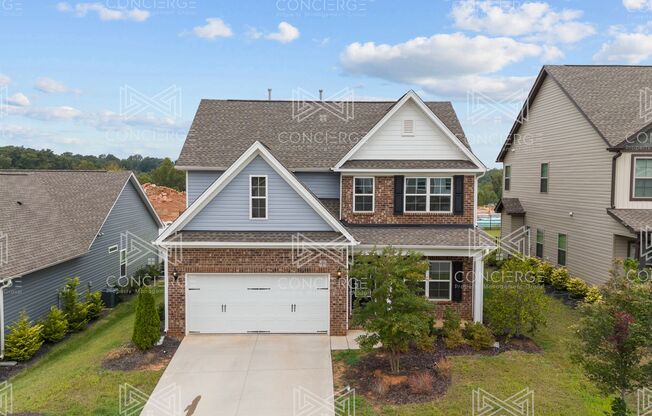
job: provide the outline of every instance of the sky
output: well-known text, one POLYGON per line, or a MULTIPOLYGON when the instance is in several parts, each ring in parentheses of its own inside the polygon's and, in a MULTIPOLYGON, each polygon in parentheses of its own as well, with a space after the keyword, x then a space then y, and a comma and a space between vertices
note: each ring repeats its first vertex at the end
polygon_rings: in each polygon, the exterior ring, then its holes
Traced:
POLYGON ((32 0, 0 0, 0 145, 16 145, 86 154, 113 154, 121 158, 136 153, 149 156, 177 158, 200 99, 266 99, 269 87, 275 100, 324 91, 324 98, 341 98, 395 100, 412 88, 425 100, 451 100, 475 153, 489 167, 497 166, 495 158, 542 64, 650 64, 652 57, 652 0, 563 0, 534 2, 515 0, 239 0, 102 0, 95 2, 32 0))

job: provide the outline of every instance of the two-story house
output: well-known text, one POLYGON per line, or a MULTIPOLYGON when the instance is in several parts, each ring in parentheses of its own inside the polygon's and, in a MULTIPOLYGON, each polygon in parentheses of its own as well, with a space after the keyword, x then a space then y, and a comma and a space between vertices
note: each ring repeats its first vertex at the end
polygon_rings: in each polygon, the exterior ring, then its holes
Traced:
POLYGON ((645 262, 649 228, 652 224, 652 147, 650 137, 652 126, 652 66, 543 66, 523 108, 496 160, 504 165, 504 195, 496 210, 502 212, 502 232, 504 236, 518 231, 519 227, 529 227, 531 254, 567 267, 571 273, 593 284, 603 284, 609 277, 614 258, 632 257, 645 262))
POLYGON ((476 221, 477 178, 487 170, 472 151, 450 102, 424 102, 412 90, 395 102, 310 102, 301 107, 293 101, 201 100, 176 167, 186 171, 188 208, 156 241, 167 250, 166 275, 166 329, 170 335, 180 337, 190 333, 315 333, 346 334, 352 306, 348 269, 356 254, 387 246, 422 252, 431 265, 423 280, 424 295, 441 306, 448 305, 460 311, 464 319, 482 321, 482 279, 473 279, 473 273, 482 275, 481 247, 469 243, 476 221))

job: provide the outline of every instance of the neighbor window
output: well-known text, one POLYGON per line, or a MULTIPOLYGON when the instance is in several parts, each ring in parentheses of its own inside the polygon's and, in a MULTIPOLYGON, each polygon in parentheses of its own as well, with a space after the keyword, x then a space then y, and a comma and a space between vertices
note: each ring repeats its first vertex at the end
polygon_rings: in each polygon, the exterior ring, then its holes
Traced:
POLYGON ((558 256, 557 263, 561 266, 565 266, 566 264, 567 252, 567 235, 565 234, 559 234, 558 237, 558 256))
POLYGON ((428 270, 426 273, 426 279, 422 282, 422 286, 424 289, 426 298, 433 300, 451 301, 452 262, 448 261, 430 261, 428 270))
POLYGON ((543 258, 544 242, 544 231, 540 229, 537 229, 536 238, 536 257, 543 258))
POLYGON ((652 158, 634 158, 635 167, 634 170, 634 198, 652 198, 652 158))
POLYGON ((251 219, 267 219, 267 176, 250 176, 250 203, 251 219))
POLYGON ((504 188, 505 192, 510 190, 511 180, 511 166, 507 164, 504 168, 504 188))
POLYGON ((452 178, 448 177, 436 177, 432 178, 405 178, 405 212, 451 212, 452 200, 452 178))
POLYGON ((549 164, 547 163, 543 163, 541 164, 540 175, 540 192, 545 193, 549 192, 548 191, 548 182, 549 168, 549 164))
POLYGON ((127 273, 127 251, 126 249, 122 249, 121 251, 120 249, 120 275, 121 277, 125 277, 127 273))
POLYGON ((353 191, 354 203, 353 212, 374 212, 374 177, 354 177, 354 187, 353 191))

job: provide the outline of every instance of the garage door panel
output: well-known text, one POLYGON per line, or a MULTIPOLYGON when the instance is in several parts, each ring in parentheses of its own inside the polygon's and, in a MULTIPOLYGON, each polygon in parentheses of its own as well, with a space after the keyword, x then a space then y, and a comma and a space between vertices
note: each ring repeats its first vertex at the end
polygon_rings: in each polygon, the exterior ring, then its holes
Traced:
POLYGON ((187 319, 189 332, 225 333, 269 332, 276 333, 306 333, 327 332, 329 324, 329 305, 328 276, 320 275, 278 275, 232 274, 189 274, 188 278, 187 319))

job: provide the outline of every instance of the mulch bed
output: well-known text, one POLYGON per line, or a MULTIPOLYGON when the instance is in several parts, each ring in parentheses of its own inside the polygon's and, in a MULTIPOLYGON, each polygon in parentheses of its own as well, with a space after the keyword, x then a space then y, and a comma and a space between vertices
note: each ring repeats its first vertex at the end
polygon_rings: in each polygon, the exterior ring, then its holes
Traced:
POLYGON ((341 383, 350 384, 356 391, 372 401, 387 404, 404 404, 429 402, 445 394, 451 382, 451 369, 447 357, 452 356, 463 356, 480 355, 489 356, 496 355, 509 351, 520 351, 528 353, 541 353, 542 349, 530 338, 512 338, 507 344, 504 338, 498 339, 500 347, 478 351, 467 345, 452 349, 447 349, 443 344, 443 340, 438 338, 434 351, 420 351, 414 348, 400 357, 401 372, 396 375, 391 373, 388 359, 386 353, 379 351, 372 352, 361 357, 359 362, 344 369, 339 369, 337 377, 341 383), (423 388, 425 382, 428 388, 423 388))
POLYGON ((153 346, 150 350, 142 351, 131 344, 127 344, 110 351, 102 363, 102 367, 106 369, 120 371, 147 370, 156 371, 166 367, 175 353, 180 343, 178 340, 166 336, 161 346, 153 346))

